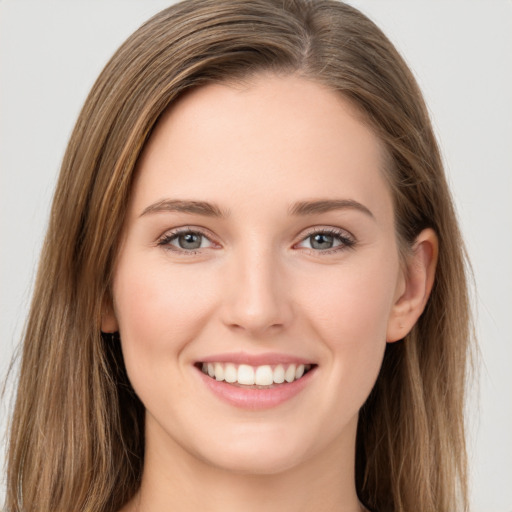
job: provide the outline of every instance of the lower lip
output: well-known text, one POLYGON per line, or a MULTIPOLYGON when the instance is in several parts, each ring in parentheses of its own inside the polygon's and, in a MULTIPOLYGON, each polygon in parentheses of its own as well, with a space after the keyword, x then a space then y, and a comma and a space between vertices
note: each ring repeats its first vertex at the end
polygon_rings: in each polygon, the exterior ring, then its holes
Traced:
POLYGON ((283 383, 271 388, 263 389, 238 387, 222 381, 218 381, 205 374, 199 369, 197 370, 206 386, 220 399, 234 406, 245 409, 254 410, 269 409, 277 406, 291 399, 303 390, 310 382, 316 372, 317 367, 315 366, 302 377, 291 383, 283 383))

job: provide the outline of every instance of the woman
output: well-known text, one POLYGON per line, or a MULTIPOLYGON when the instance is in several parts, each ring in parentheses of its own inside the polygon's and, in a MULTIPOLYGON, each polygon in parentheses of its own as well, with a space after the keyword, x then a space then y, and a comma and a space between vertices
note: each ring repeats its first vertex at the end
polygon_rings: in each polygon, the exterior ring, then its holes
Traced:
POLYGON ((84 106, 64 158, 27 329, 9 453, 7 510, 214 510, 223 509, 447 511, 467 507, 463 406, 469 316, 461 241, 437 146, 421 95, 410 72, 385 36, 359 12, 339 2, 254 0, 240 2, 192 0, 175 5, 153 18, 127 40, 103 71, 84 106))

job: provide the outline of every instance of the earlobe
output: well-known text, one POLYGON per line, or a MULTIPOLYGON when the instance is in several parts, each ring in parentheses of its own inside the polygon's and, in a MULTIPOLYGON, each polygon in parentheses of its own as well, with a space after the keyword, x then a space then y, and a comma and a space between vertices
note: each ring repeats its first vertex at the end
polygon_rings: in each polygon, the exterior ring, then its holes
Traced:
POLYGON ((102 314, 101 321, 101 331, 105 333, 113 333, 119 331, 119 328, 112 301, 112 299, 105 298, 103 302, 102 314))
POLYGON ((429 228, 422 231, 416 239, 406 263, 405 275, 403 276, 404 282, 401 288, 400 293, 395 302, 388 322, 387 341, 392 342, 402 339, 409 333, 424 310, 434 283, 438 254, 438 239, 435 231, 429 228))

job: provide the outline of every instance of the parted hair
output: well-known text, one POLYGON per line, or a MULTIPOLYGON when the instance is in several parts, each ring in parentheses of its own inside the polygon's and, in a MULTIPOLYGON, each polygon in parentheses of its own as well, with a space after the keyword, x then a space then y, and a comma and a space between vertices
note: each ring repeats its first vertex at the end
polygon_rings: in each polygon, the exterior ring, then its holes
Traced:
POLYGON ((425 310, 412 330, 404 339, 388 345, 376 384, 360 412, 356 445, 356 490, 363 505, 376 512, 451 512, 468 509, 467 468, 463 411, 472 335, 467 286, 467 261, 435 136, 420 90, 407 65, 380 29, 357 9, 334 0, 185 0, 164 10, 142 25, 116 52, 97 79, 81 111, 62 162, 22 346, 19 379, 9 437, 6 512, 116 512, 139 490, 144 461, 144 409, 128 381, 118 341, 100 332, 102 310, 111 297, 111 281, 137 160, 161 115, 186 91, 210 83, 245 79, 261 72, 297 75, 330 87, 352 103, 386 148, 385 174, 393 197, 397 241, 403 255, 423 228, 431 227, 439 238, 439 257, 434 286, 425 310))

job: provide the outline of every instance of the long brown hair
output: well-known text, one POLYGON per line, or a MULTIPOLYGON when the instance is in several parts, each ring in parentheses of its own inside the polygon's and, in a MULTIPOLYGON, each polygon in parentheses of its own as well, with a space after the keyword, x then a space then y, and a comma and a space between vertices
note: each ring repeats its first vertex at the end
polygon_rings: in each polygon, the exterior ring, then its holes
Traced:
POLYGON ((159 117, 183 92, 206 83, 240 79, 259 72, 293 73, 329 86, 351 101, 388 149, 386 173, 393 196, 398 240, 405 251, 424 227, 433 227, 439 239, 439 258, 435 284, 424 313, 407 338, 388 346, 376 385, 360 413, 356 452, 356 489, 366 507, 381 512, 450 512, 467 508, 467 482, 463 411, 468 349, 471 337, 464 251, 438 148, 424 102, 413 76, 391 43, 370 20, 349 5, 330 0, 186 0, 159 13, 133 34, 114 55, 97 80, 81 112, 63 160, 24 339, 19 383, 10 436, 6 509, 10 512, 118 511, 134 494, 140 483, 144 459, 144 409, 128 382, 118 342, 100 333, 102 307, 109 301, 112 272, 136 162, 159 117))

